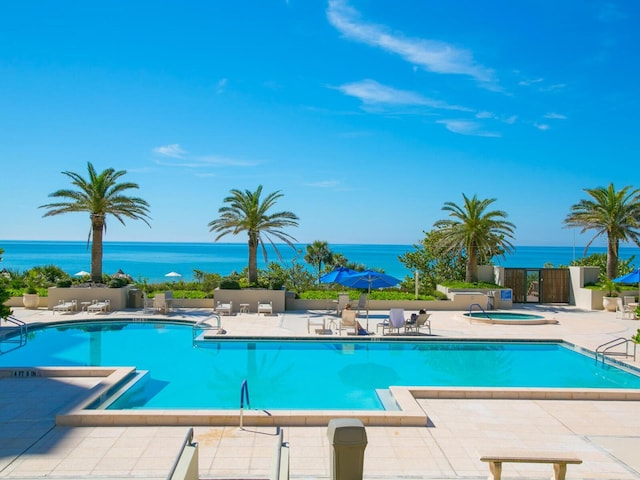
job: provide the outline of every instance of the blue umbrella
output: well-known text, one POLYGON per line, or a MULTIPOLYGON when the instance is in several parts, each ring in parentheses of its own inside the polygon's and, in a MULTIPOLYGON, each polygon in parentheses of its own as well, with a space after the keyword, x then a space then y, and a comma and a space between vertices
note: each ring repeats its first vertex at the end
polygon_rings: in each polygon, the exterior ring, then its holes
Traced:
POLYGON ((349 268, 340 266, 336 268, 332 271, 326 274, 322 275, 318 280, 322 283, 341 283, 341 280, 354 274, 359 273, 349 268))
POLYGON ((629 284, 634 283, 638 283, 639 294, 640 296, 640 268, 638 268, 623 276, 614 279, 613 281, 617 283, 629 284))
POLYGON ((368 289, 369 293, 373 289, 395 286, 400 282, 400 280, 392 276, 380 272, 369 270, 361 272, 360 271, 336 281, 339 283, 347 287, 368 289))

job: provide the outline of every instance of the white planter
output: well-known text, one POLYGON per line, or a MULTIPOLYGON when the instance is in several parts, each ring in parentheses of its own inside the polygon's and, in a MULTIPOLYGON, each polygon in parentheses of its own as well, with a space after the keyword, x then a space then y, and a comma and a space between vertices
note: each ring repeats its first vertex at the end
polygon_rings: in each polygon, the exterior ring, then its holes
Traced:
POLYGON ((609 297, 605 296, 604 298, 603 296, 603 308, 607 311, 614 312, 616 311, 617 301, 617 297, 609 297))
POLYGON ((24 293, 23 296, 23 304, 25 308, 30 309, 37 309, 39 304, 39 294, 32 294, 24 293))

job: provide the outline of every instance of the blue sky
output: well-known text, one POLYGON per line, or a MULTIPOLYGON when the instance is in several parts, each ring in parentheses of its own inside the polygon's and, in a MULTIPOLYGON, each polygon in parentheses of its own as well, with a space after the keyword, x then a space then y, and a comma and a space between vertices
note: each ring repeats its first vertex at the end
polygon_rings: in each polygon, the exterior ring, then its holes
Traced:
MULTIPOLYGON (((110 167, 129 172, 125 178, 141 185, 137 194, 151 203, 151 229, 141 222, 108 220, 106 241, 214 241, 208 227, 231 188, 255 190, 262 183, 265 192, 283 191, 277 210, 291 210, 300 217, 300 226, 289 232, 301 242, 412 244, 441 217, 444 201, 462 202, 462 194, 496 199, 495 208, 505 210, 516 227, 515 245, 584 245, 584 240, 561 225, 571 205, 585 196, 582 189, 609 184, 638 186, 638 112, 640 4, 634 1, 393 0, 345 0, 123 1, 3 1, 0 10, 0 150, 3 239, 86 239, 90 226, 86 213, 44 218, 38 206, 49 202, 48 193, 70 186, 62 171, 85 173, 88 160, 100 170, 110 167)), ((226 237, 224 241, 246 241, 243 237, 226 237)))

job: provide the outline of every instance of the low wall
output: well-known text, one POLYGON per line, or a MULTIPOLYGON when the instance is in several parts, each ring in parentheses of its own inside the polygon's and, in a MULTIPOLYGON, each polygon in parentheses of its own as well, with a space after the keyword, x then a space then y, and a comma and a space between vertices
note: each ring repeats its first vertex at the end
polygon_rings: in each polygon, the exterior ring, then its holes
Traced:
POLYGON ((128 307, 129 290, 133 289, 133 286, 126 286, 121 288, 93 287, 66 288, 56 287, 52 287, 48 288, 48 295, 47 308, 51 309, 58 304, 60 300, 67 301, 76 300, 80 309, 81 302, 86 302, 109 300, 111 310, 122 310, 128 307))

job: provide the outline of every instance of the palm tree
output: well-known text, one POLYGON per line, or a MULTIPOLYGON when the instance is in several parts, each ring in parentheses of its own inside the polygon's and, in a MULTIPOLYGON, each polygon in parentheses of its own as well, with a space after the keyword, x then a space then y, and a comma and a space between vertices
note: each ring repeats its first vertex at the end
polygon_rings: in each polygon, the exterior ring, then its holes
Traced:
POLYGON ((65 200, 59 202, 47 204, 38 207, 49 209, 44 217, 73 212, 89 212, 91 225, 88 242, 92 241, 91 254, 91 280, 98 283, 102 281, 103 239, 103 234, 106 230, 106 218, 109 214, 113 216, 124 225, 124 217, 136 220, 141 220, 150 226, 148 221, 149 205, 145 200, 137 197, 130 197, 123 194, 126 190, 140 188, 136 183, 129 182, 117 183, 118 179, 126 174, 126 171, 119 171, 109 168, 98 174, 91 162, 88 162, 88 179, 83 178, 80 174, 68 171, 61 172, 72 180, 72 184, 79 189, 62 189, 52 193, 48 196, 65 200))
POLYGON ((223 200, 228 206, 221 207, 218 211, 221 217, 208 223, 210 230, 220 233, 215 239, 216 241, 229 234, 235 235, 246 230, 248 237, 248 245, 249 253, 248 262, 249 284, 257 284, 257 248, 261 246, 265 262, 267 261, 267 253, 264 242, 263 235, 269 242, 281 260, 280 254, 271 237, 275 237, 295 249, 293 242, 295 238, 281 230, 283 227, 298 226, 298 218, 294 213, 286 211, 269 214, 267 213, 283 195, 278 191, 268 194, 261 202, 262 186, 261 184, 255 192, 232 189, 229 196, 223 200))
POLYGON ((436 221, 433 226, 439 229, 436 236, 439 248, 445 253, 466 254, 467 259, 466 266, 465 281, 471 283, 478 281, 478 259, 487 261, 496 256, 502 256, 512 251, 513 247, 509 240, 513 239, 514 224, 506 220, 507 214, 499 210, 487 211, 487 208, 497 199, 478 199, 476 195, 470 198, 463 194, 464 206, 459 206, 452 202, 446 202, 441 209, 449 212, 450 218, 436 221))
POLYGON ((583 190, 592 198, 581 200, 571 207, 571 213, 565 218, 564 223, 570 228, 581 227, 581 234, 589 230, 594 230, 595 234, 587 244, 584 251, 586 253, 590 245, 598 238, 603 236, 607 236, 607 256, 606 275, 607 279, 614 279, 617 274, 619 246, 620 241, 628 242, 632 241, 640 246, 640 190, 627 186, 616 192, 615 188, 612 182, 606 187, 600 187, 583 190))
POLYGON ((316 268, 316 279, 318 284, 320 281, 320 273, 322 269, 322 264, 330 264, 333 259, 333 254, 329 248, 328 243, 329 242, 317 240, 306 247, 306 254, 304 258, 305 261, 316 268))

